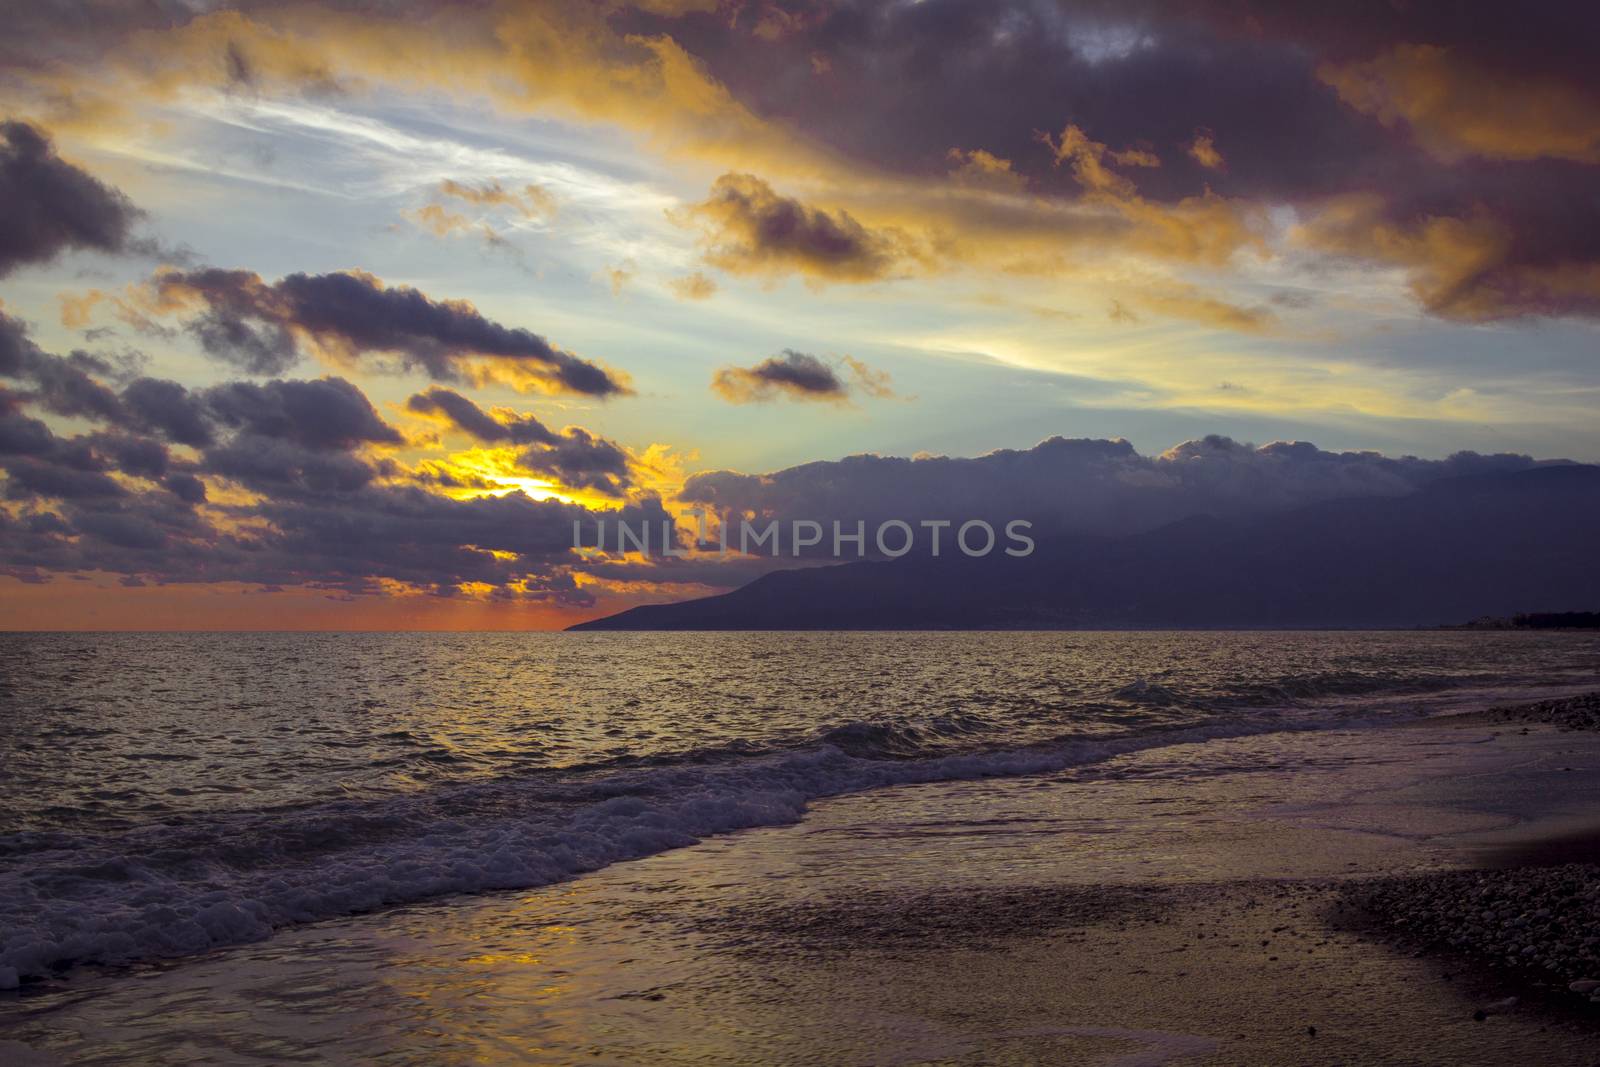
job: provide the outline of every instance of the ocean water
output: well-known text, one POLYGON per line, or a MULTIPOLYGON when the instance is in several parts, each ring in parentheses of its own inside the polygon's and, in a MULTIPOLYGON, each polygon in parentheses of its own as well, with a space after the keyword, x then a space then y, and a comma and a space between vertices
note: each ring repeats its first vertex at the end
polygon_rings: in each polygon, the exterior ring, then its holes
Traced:
POLYGON ((1214 738, 1363 725, 1600 687, 1600 638, 1581 634, 1424 633, 452 634, 0 634, 0 988, 50 979, 77 965, 116 965, 186 956, 267 937, 289 926, 448 896, 536 887, 734 830, 796 822, 815 799, 889 786, 1049 773, 1141 749, 1214 738))

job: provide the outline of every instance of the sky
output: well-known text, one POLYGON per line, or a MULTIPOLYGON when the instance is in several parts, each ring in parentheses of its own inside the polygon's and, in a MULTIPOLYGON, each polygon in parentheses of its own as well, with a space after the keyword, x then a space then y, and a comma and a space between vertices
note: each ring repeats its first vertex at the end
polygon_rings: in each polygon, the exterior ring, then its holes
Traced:
POLYGON ((0 34, 0 628, 556 628, 641 603, 722 592, 775 565, 699 551, 671 559, 572 550, 572 521, 660 521, 702 506, 783 518, 1026 516, 1053 531, 1116 534, 1196 512, 1245 513, 1338 495, 1405 491, 1440 475, 1559 459, 1599 461, 1600 81, 1589 54, 1600 20, 1592 5, 951 0, 618 0, 505 4, 105 2, 8 5, 0 34))

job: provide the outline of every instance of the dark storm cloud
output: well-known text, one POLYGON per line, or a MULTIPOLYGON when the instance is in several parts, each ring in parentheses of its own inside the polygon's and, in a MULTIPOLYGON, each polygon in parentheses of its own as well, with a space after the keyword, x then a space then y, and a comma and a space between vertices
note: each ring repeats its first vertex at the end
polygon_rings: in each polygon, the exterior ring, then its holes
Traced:
POLYGON ((132 423, 145 431, 158 433, 174 443, 203 448, 214 439, 208 412, 200 397, 175 381, 141 377, 124 388, 121 399, 132 423))
POLYGON ((378 473, 372 464, 350 453, 311 448, 287 439, 242 433, 229 441, 206 450, 201 462, 202 472, 223 477, 256 491, 265 493, 302 492, 332 494, 352 492, 371 483, 378 473))
POLYGON ((21 323, 0 313, 0 376, 24 380, 33 388, 18 397, 58 415, 77 416, 130 430, 158 434, 175 443, 201 448, 211 445, 219 432, 282 440, 313 450, 350 450, 362 444, 402 444, 401 434, 382 420, 363 392, 348 381, 334 376, 315 380, 273 380, 265 383, 231 382, 194 392, 174 381, 140 377, 128 383, 119 395, 90 374, 114 372, 111 362, 83 351, 62 358, 42 351, 32 342, 21 323))
POLYGON ((455 391, 440 387, 432 387, 423 393, 415 394, 408 399, 407 409, 415 413, 444 416, 455 426, 478 440, 487 443, 550 444, 560 439, 532 415, 490 415, 468 398, 455 391))
POLYGON ((43 352, 31 340, 23 323, 0 312, 0 376, 26 381, 31 385, 30 400, 46 410, 64 416, 77 416, 116 422, 120 416, 120 406, 114 393, 90 374, 110 374, 114 368, 108 361, 79 350, 64 358, 43 352))
POLYGON ((249 317, 255 313, 250 308, 213 308, 189 323, 188 329, 208 354, 247 373, 262 375, 280 374, 298 362, 300 355, 293 336, 283 324, 253 321, 249 317))
MULTIPOLYGON (((194 391, 176 382, 140 377, 118 392, 89 376, 89 369, 116 369, 99 356, 57 357, 36 348, 21 323, 0 316, 0 371, 27 384, 27 391, 0 387, 0 473, 13 511, 0 510, 0 572, 28 582, 90 570, 120 575, 130 582, 238 582, 271 586, 303 586, 348 594, 385 593, 396 582, 442 595, 455 595, 467 584, 490 595, 584 605, 594 602, 573 577, 572 521, 593 521, 598 513, 575 504, 533 500, 520 492, 459 501, 427 491, 392 460, 371 457, 369 447, 404 443, 356 386, 340 378, 232 382, 194 391), (111 400, 82 414, 104 428, 70 437, 59 436, 26 408, 58 408, 76 391, 46 390, 39 385, 70 365, 111 400), (244 488, 250 498, 221 498, 206 508, 209 481, 244 488), (168 443, 186 445, 196 453, 170 451, 168 443)), ((417 407, 445 414, 445 406, 497 442, 516 447, 519 468, 615 496, 633 522, 660 522, 668 516, 655 497, 629 497, 629 456, 618 446, 576 427, 550 432, 528 416, 491 414, 448 390, 433 390, 417 407)))
POLYGON ((86 353, 75 352, 65 358, 43 355, 29 368, 40 406, 55 414, 115 422, 121 418, 121 406, 115 393, 90 375, 91 371, 104 373, 110 365, 86 353))
POLYGON ((5 464, 7 496, 13 499, 44 497, 70 501, 86 498, 119 497, 128 494, 116 481, 100 471, 83 469, 69 464, 51 462, 30 457, 14 457, 5 464))
POLYGON ((365 356, 389 356, 404 369, 419 369, 441 382, 471 379, 487 363, 491 376, 498 369, 511 375, 513 384, 523 375, 551 390, 600 397, 624 394, 628 387, 611 372, 551 345, 546 339, 525 329, 507 327, 486 318, 465 300, 436 300, 406 285, 389 287, 366 273, 293 274, 271 284, 249 271, 206 269, 165 272, 156 278, 157 295, 175 309, 199 309, 188 325, 209 354, 252 373, 279 373, 301 356, 307 342, 336 358, 352 361, 365 356))
POLYGON ((1327 211, 1330 221, 1305 235, 1315 251, 1405 269, 1420 304, 1437 316, 1468 321, 1600 313, 1600 68, 1592 60, 1592 43, 1600 34, 1600 7, 1573 3, 1514 8, 1495 3, 1337 5, 1230 0, 1043 3, 1039 0, 928 0, 913 4, 811 1, 755 5, 739 15, 625 16, 629 29, 670 33, 755 112, 791 126, 871 169, 933 177, 947 172, 951 154, 983 151, 1036 192, 1066 200, 1080 195, 1069 168, 1055 168, 1036 135, 1075 126, 1096 142, 1130 146, 1160 161, 1130 174, 1142 196, 1164 204, 1210 191, 1246 202, 1290 202, 1311 220, 1327 211), (1340 199, 1359 194, 1372 202, 1352 205, 1340 199))
POLYGON ((0 456, 11 455, 39 455, 50 451, 54 442, 54 435, 42 421, 20 413, 14 395, 0 390, 0 456))
POLYGON ((151 481, 159 481, 167 474, 170 461, 168 449, 160 441, 125 433, 97 433, 86 437, 87 443, 96 451, 107 458, 118 470, 131 476, 151 481))
POLYGON ((1197 194, 1208 184, 1225 195, 1302 195, 1342 189, 1344 175, 1392 149, 1392 138, 1346 107, 1315 75, 1315 57, 1299 45, 1226 32, 1201 12, 1185 13, 1181 6, 1048 3, 1020 0, 930 0, 915 4, 863 3, 804 4, 806 15, 776 39, 750 41, 750 24, 701 15, 660 23, 759 113, 783 119, 855 159, 904 172, 943 174, 952 149, 981 149, 1006 160, 1044 189, 1076 194, 1068 176, 1056 172, 1035 134, 1075 124, 1099 142, 1147 145, 1163 164, 1138 174, 1141 193, 1161 200, 1197 194), (1201 129, 1209 129, 1229 162, 1227 174, 1208 169, 1184 153, 1201 129))
POLYGON ((363 443, 400 444, 404 440, 396 429, 384 423, 363 392, 346 379, 332 377, 315 380, 274 380, 261 385, 248 382, 232 382, 205 390, 202 398, 208 413, 220 425, 255 436, 282 439, 311 449, 348 451, 363 443))
POLYGON ((140 214, 124 195, 57 156, 49 138, 37 128, 19 121, 0 122, 0 278, 23 265, 47 263, 69 249, 88 249, 117 254, 130 248, 130 229, 140 214))
POLYGON ((171 475, 163 482, 163 486, 184 502, 190 504, 200 504, 207 500, 208 495, 204 482, 192 474, 179 472, 171 475))
POLYGON ((784 394, 796 399, 843 400, 847 394, 847 387, 832 366, 809 354, 786 349, 778 356, 771 357, 751 367, 725 367, 718 371, 713 379, 712 388, 721 397, 735 403, 768 400, 784 394))
POLYGON ((508 593, 577 604, 593 602, 557 564, 570 550, 572 520, 591 517, 585 509, 555 501, 534 501, 520 493, 455 501, 416 488, 374 487, 335 499, 324 497, 266 501, 258 511, 271 528, 258 542, 263 557, 252 566, 253 580, 302 585, 310 572, 320 584, 340 584, 354 591, 369 592, 374 576, 446 592, 463 583, 476 582, 506 589, 508 593), (526 595, 512 590, 513 583, 527 587, 526 595))

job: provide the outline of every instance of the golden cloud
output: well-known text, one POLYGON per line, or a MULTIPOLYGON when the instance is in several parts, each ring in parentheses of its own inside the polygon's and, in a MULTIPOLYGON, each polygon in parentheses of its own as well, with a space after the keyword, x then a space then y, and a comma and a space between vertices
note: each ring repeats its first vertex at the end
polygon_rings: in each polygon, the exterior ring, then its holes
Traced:
POLYGON ((1187 148, 1188 155, 1203 167, 1212 170, 1225 170, 1225 161, 1221 153, 1215 146, 1213 134, 1209 131, 1202 130, 1196 132, 1194 139, 1187 148))
MULTIPOLYGON (((730 273, 772 279, 797 273, 815 282, 869 282, 960 267, 1029 274, 1092 275, 1110 260, 1130 258, 1220 267, 1242 248, 1262 248, 1263 208, 1208 193, 1171 203, 1149 202, 1117 169, 1159 167, 1161 160, 1145 148, 1110 149, 1070 123, 1058 137, 1040 137, 1083 188, 1078 197, 1032 195, 1011 162, 979 149, 953 151, 951 173, 921 177, 895 175, 837 157, 794 131, 754 115, 671 38, 619 34, 607 20, 607 5, 505 3, 403 20, 308 8, 211 12, 170 31, 140 31, 104 57, 48 69, 23 92, 29 106, 97 124, 106 138, 122 137, 105 120, 146 103, 170 103, 193 91, 220 91, 242 84, 261 94, 333 87, 345 92, 439 91, 488 101, 505 111, 626 127, 665 156, 730 167, 705 200, 683 212, 701 232, 704 262, 730 273), (804 198, 778 193, 769 182, 804 188, 804 198)), ((556 207, 543 191, 455 181, 440 186, 441 199, 547 218, 556 207)), ((413 210, 411 219, 437 235, 475 232, 471 216, 440 202, 413 210)), ((708 290, 699 283, 673 291, 693 300, 708 290)))
POLYGON ((678 298, 686 300, 705 300, 716 294, 718 287, 715 281, 698 270, 686 276, 670 279, 667 283, 668 287, 678 298))
POLYGON ((1333 87, 1348 106, 1375 117, 1386 126, 1407 125, 1422 146, 1447 163, 1471 156, 1513 160, 1555 158, 1587 163, 1600 162, 1600 100, 1570 85, 1550 79, 1499 76, 1440 46, 1403 44, 1366 61, 1324 65, 1317 71, 1322 81, 1333 87))

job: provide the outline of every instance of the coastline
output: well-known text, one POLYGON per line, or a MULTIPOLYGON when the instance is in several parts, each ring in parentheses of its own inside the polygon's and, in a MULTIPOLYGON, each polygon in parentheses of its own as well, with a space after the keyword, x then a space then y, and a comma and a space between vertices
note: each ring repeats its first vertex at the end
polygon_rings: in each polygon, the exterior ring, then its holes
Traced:
POLYGON ((271 940, 97 984, 93 978, 15 1001, 0 1018, 0 1037, 22 1062, 116 1062, 161 1052, 167 1062, 257 1062, 271 1056, 383 1055, 390 1062, 447 1063, 533 1052, 552 1062, 1106 1063, 1494 1063, 1592 1064, 1598 1012, 1579 996, 1546 1004, 1528 975, 1386 938, 1381 921, 1349 908, 1350 887, 1383 881, 1433 887, 1510 850, 1574 831, 1600 790, 1600 736, 1485 724, 1471 716, 1386 728, 1267 734, 1145 750, 1039 777, 905 785, 818 801, 800 824, 728 834, 535 891, 456 898, 283 931, 271 940))

